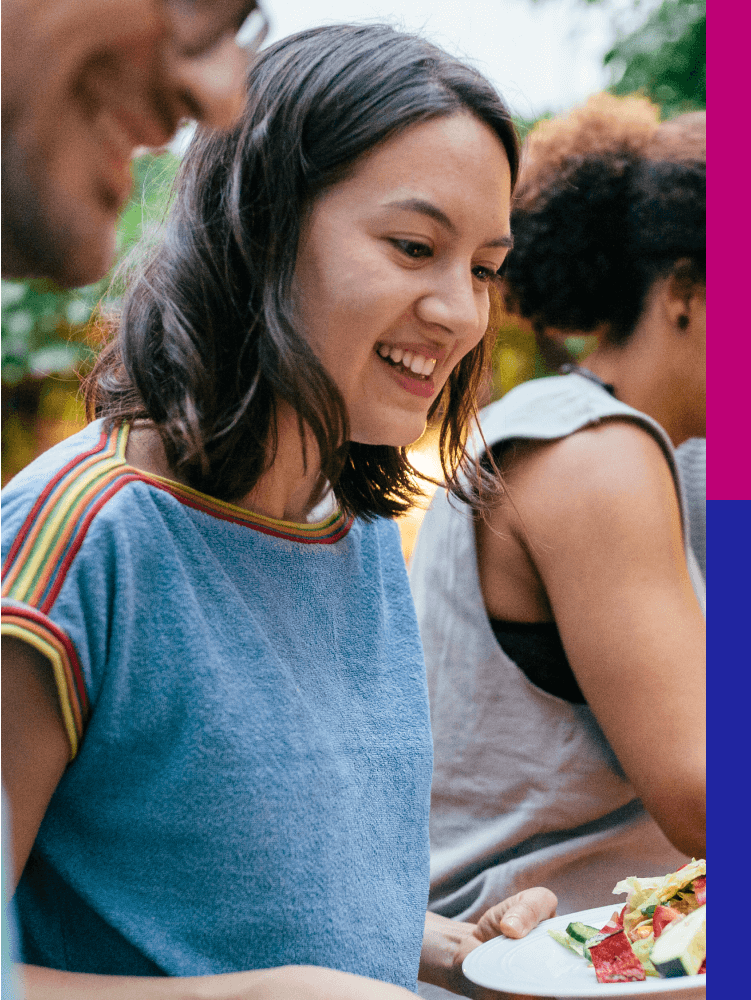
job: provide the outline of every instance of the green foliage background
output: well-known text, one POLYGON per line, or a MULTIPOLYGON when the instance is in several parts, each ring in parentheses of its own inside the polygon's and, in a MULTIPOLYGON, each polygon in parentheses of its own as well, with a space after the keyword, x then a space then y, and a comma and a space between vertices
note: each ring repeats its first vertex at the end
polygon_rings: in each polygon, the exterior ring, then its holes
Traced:
POLYGON ((662 108, 663 117, 667 118, 689 111, 706 108, 706 0, 664 0, 639 29, 618 41, 606 55, 603 62, 613 70, 615 78, 611 88, 617 94, 644 93, 662 108))
MULTIPOLYGON (((48 281, 2 282, 2 483, 40 452, 84 424, 84 414, 77 392, 78 376, 91 362, 97 345, 92 320, 103 301, 115 306, 120 289, 110 275, 98 284, 72 291, 61 290, 48 281)), ((603 61, 612 72, 610 89, 617 94, 641 92, 660 105, 663 117, 706 107, 706 0, 665 0, 660 4, 632 0, 634 11, 647 11, 641 26, 619 37, 603 61)), ((118 257, 121 262, 145 235, 157 228, 171 200, 171 186, 180 161, 173 155, 142 157, 134 163, 134 192, 118 225, 118 257)), ((547 373, 527 329, 507 319, 498 331, 490 398, 498 397, 520 382, 547 373)), ((575 353, 587 353, 588 338, 568 342, 575 353)), ((611 0, 579 0, 583 4, 597 4, 613 9, 611 0)), ((535 122, 518 121, 523 136, 535 122)))

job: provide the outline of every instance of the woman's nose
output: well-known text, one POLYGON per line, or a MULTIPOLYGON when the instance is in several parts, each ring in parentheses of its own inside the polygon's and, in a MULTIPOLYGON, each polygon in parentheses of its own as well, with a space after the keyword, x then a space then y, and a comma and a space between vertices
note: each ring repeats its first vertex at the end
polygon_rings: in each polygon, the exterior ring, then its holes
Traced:
POLYGON ((480 339, 484 333, 488 322, 489 308, 487 294, 479 295, 471 271, 462 269, 461 274, 458 270, 449 274, 436 275, 435 285, 419 299, 416 312, 419 318, 424 322, 441 326, 457 337, 480 339))

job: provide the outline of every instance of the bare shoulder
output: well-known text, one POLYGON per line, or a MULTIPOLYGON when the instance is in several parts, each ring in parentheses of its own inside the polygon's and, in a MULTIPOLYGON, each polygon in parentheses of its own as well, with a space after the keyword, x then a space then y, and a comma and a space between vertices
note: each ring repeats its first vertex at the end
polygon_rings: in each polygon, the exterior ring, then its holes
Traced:
POLYGON ((521 483, 531 476, 545 475, 573 479, 581 483, 582 489, 590 487, 605 488, 610 484, 616 489, 625 481, 630 482, 635 471, 647 474, 664 471, 671 481, 669 468, 662 447, 650 432, 635 422, 622 419, 609 419, 587 427, 565 437, 548 442, 518 442, 510 459, 508 473, 521 483))
POLYGON ((478 564, 485 603, 492 616, 517 620, 549 620, 553 617, 546 575, 558 565, 565 565, 568 572, 611 549, 616 539, 633 552, 640 542, 667 544, 677 554, 681 545, 679 508, 671 472, 661 447, 652 435, 633 421, 611 420, 550 442, 514 440, 506 447, 499 459, 506 489, 503 500, 476 528, 478 564))
POLYGON ((670 510, 677 511, 677 496, 671 471, 662 447, 650 432, 632 421, 613 419, 581 430, 564 438, 549 442, 518 442, 509 450, 503 469, 510 498, 524 521, 530 518, 541 528, 554 527, 563 519, 568 524, 580 518, 589 519, 599 511, 605 516, 631 511, 640 518, 646 508, 665 514, 670 510))

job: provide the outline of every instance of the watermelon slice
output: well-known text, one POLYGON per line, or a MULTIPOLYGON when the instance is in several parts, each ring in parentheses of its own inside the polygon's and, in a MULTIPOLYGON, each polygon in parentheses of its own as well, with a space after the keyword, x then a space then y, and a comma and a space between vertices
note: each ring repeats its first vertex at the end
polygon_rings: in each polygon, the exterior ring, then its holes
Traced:
POLYGON ((693 887, 697 902, 700 906, 706 904, 706 875, 695 879, 693 883, 693 887))
POLYGON ((610 935, 600 942, 590 947, 590 956, 599 983, 646 981, 645 971, 641 963, 634 953, 625 932, 621 930, 610 935))
POLYGON ((682 917, 681 913, 669 906, 657 905, 653 914, 653 933, 655 939, 659 938, 665 926, 674 920, 682 917))

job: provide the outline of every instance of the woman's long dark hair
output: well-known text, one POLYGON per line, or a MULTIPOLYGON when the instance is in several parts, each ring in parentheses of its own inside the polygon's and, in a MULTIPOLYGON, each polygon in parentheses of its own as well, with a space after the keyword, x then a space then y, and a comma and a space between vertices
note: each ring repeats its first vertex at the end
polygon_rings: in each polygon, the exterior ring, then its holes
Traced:
MULTIPOLYGON (((395 516, 407 510, 421 493, 404 448, 349 443, 346 409, 338 390, 297 327, 293 316, 291 290, 302 219, 315 197, 348 174, 361 156, 409 126, 468 110, 496 133, 508 156, 513 184, 518 170, 518 144, 510 113, 496 92, 480 74, 424 40, 382 25, 314 28, 282 40, 261 54, 249 73, 247 106, 240 122, 229 134, 200 132, 190 146, 178 176, 176 201, 168 220, 164 241, 124 300, 117 338, 103 351, 85 389, 89 416, 103 416, 110 422, 148 417, 159 430, 170 466, 194 488, 229 502, 246 495, 273 461, 276 447, 275 401, 284 400, 297 411, 301 433, 307 424, 318 443, 323 479, 331 483, 341 507, 359 516, 395 516)), ((447 486, 461 499, 478 505, 478 477, 485 475, 465 454, 464 447, 489 347, 488 336, 455 368, 429 416, 441 415, 440 445, 447 486)))

